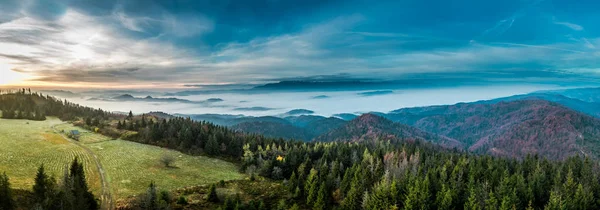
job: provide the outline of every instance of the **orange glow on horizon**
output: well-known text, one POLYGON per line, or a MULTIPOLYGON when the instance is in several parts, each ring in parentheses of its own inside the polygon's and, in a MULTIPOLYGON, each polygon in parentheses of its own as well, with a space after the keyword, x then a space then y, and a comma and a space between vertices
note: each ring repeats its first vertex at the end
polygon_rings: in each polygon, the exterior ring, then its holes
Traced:
POLYGON ((23 73, 17 72, 12 70, 13 66, 9 64, 0 62, 0 85, 15 85, 22 84, 25 80, 29 79, 29 76, 23 73))

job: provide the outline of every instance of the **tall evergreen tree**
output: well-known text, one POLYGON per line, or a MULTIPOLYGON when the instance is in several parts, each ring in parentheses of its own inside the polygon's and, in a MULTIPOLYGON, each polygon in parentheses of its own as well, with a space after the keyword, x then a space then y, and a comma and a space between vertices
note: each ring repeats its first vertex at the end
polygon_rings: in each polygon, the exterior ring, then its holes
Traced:
POLYGON ((209 191, 207 197, 207 201, 217 203, 215 202, 219 202, 219 199, 216 192, 216 186, 215 184, 211 184, 209 188, 209 191))
POLYGON ((205 146, 205 152, 209 155, 214 156, 219 154, 219 144, 216 136, 215 135, 211 135, 208 140, 208 141, 205 146))
POLYGON ((50 208, 50 207, 54 201, 55 197, 55 193, 56 183, 54 179, 46 174, 45 169, 43 163, 38 169, 34 182, 33 190, 35 202, 45 209, 50 208))
POLYGON ((325 181, 323 181, 320 186, 319 188, 316 202, 314 204, 313 209, 318 210, 326 210, 329 202, 329 192, 326 185, 325 181))
POLYGON ((12 191, 10 187, 9 179, 5 172, 0 177, 0 209, 5 210, 11 210, 15 209, 15 201, 14 203, 12 191))
POLYGON ((362 194, 363 192, 360 182, 360 176, 358 176, 358 171, 352 180, 350 189, 346 195, 345 199, 343 200, 342 207, 343 209, 352 210, 356 210, 360 209, 361 205, 362 194))
POLYGON ((155 181, 151 181, 151 182, 146 192, 146 193, 143 204, 144 208, 144 209, 151 210, 158 210, 159 208, 158 199, 158 195, 155 183, 153 182, 155 181))

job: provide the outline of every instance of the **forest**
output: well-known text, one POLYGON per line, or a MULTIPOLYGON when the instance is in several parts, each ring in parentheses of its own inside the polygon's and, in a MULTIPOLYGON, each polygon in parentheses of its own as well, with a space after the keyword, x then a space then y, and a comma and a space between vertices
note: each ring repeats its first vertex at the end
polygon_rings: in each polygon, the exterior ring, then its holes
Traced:
MULTIPOLYGON (((57 116, 64 120, 69 120, 79 125, 98 128, 100 133, 108 133, 127 140, 169 148, 193 155, 207 155, 239 163, 240 169, 252 178, 259 176, 282 184, 286 190, 279 201, 267 201, 254 205, 235 198, 215 198, 208 195, 207 199, 220 204, 222 209, 496 209, 600 209, 600 181, 598 161, 589 158, 577 156, 558 161, 551 161, 533 154, 521 159, 500 158, 488 155, 479 155, 456 149, 449 149, 421 140, 356 142, 306 142, 269 138, 263 136, 232 131, 226 127, 179 117, 163 119, 147 115, 123 115, 85 107, 39 94, 22 91, 0 94, 0 110, 11 112, 36 112, 46 116, 57 116)), ((0 202, 3 206, 9 200, 7 190, 0 190, 0 202)), ((0 186, 9 186, 8 180, 3 178, 0 186)), ((159 209, 157 205, 145 208, 138 204, 141 209, 159 209)), ((172 203, 177 203, 175 199, 168 200, 172 203)))

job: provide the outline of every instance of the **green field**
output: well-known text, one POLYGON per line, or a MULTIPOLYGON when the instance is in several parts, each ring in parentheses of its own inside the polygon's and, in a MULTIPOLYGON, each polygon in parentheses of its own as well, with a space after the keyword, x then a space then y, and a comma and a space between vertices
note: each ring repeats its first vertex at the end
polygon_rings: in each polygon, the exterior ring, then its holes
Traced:
POLYGON ((144 192, 151 181, 155 181, 159 188, 167 190, 216 182, 222 180, 241 179, 245 176, 237 172, 237 168, 234 164, 217 159, 200 156, 191 156, 158 147, 120 140, 113 140, 107 137, 67 124, 55 118, 48 118, 48 120, 40 122, 24 120, 8 120, 0 119, 0 172, 5 171, 10 176, 13 187, 26 189, 31 188, 37 167, 43 162, 54 176, 62 175, 65 166, 77 155, 85 161, 86 173, 92 189, 97 196, 101 190, 101 185, 98 173, 92 159, 84 150, 73 143, 64 139, 52 129, 53 125, 58 132, 74 130, 79 130, 81 134, 79 144, 92 150, 99 159, 105 172, 114 200, 122 199, 128 196, 139 194, 144 192), (166 167, 160 164, 159 160, 165 153, 176 159, 172 167, 166 167))
POLYGON ((120 198, 142 192, 144 192, 151 181, 155 181, 158 186, 162 189, 173 189, 182 187, 212 183, 222 180, 240 179, 244 176, 237 172, 237 167, 233 164, 217 159, 200 156, 190 156, 171 150, 163 149, 159 147, 152 146, 121 140, 113 140, 88 145, 99 157, 108 175, 108 179, 111 186, 113 196, 120 198), (165 153, 177 159, 174 163, 173 167, 166 167, 160 164, 159 160, 165 153))
POLYGON ((53 132, 52 126, 62 123, 59 119, 49 117, 47 121, 13 120, 0 119, 0 172, 6 172, 9 177, 13 187, 21 189, 31 189, 36 172, 38 167, 43 163, 47 171, 56 178, 60 179, 64 173, 65 169, 76 156, 84 162, 86 175, 90 186, 94 193, 99 193, 101 186, 97 171, 92 158, 83 149, 63 138, 59 135, 53 132))

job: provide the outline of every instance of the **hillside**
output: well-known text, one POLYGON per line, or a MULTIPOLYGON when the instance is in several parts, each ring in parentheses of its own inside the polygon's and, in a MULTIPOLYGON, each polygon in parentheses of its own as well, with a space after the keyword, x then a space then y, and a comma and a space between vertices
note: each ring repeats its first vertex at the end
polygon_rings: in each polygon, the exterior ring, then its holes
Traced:
POLYGON ((512 157, 521 157, 531 153, 554 159, 563 159, 569 156, 580 154, 585 155, 592 154, 595 158, 600 152, 600 120, 549 101, 531 99, 489 104, 481 103, 463 103, 454 105, 404 109, 396 110, 384 116, 396 122, 404 123, 430 132, 456 139, 465 145, 470 151, 512 157))
POLYGON ((234 130, 249 133, 261 134, 267 137, 292 139, 308 141, 312 140, 313 138, 345 124, 347 122, 337 118, 326 118, 321 116, 309 115, 303 115, 299 116, 291 116, 282 119, 273 117, 247 118, 243 120, 243 122, 230 126, 234 130), (282 120, 274 120, 276 119, 280 119, 282 120))
POLYGON ((259 134, 263 135, 267 137, 280 138, 301 140, 305 140, 310 139, 310 135, 303 129, 292 125, 290 123, 286 123, 267 121, 257 121, 253 122, 243 122, 230 127, 234 130, 249 133, 259 134))
POLYGON ((593 101, 586 101, 585 98, 581 99, 576 97, 570 97, 556 93, 551 92, 545 93, 533 93, 506 97, 485 101, 479 101, 474 103, 482 103, 489 104, 501 102, 503 101, 506 102, 518 100, 522 100, 526 99, 531 100, 536 99, 549 101, 557 103, 574 110, 596 117, 600 118, 600 103, 593 101))
POLYGON ((460 148, 464 146, 456 140, 434 134, 406 125, 398 123, 395 123, 380 116, 372 114, 363 114, 341 127, 332 130, 322 135, 315 138, 315 141, 323 141, 327 142, 334 141, 365 142, 372 142, 380 140, 397 142, 400 141, 411 141, 420 140, 433 142, 451 148, 460 148))

